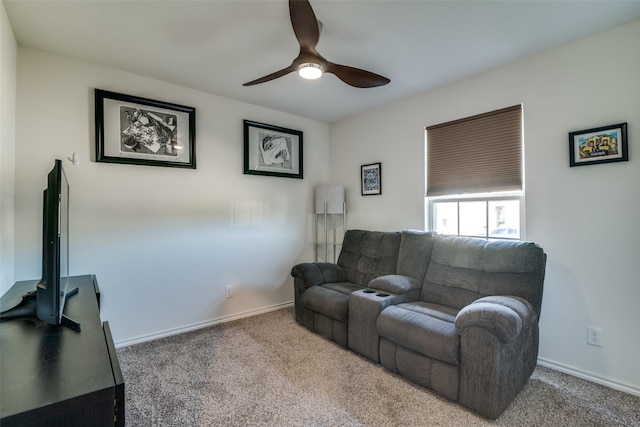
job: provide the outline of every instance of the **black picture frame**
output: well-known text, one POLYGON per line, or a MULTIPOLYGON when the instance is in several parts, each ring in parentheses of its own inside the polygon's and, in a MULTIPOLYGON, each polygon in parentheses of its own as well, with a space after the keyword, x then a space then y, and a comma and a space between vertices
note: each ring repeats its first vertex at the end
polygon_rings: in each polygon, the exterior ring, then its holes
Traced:
POLYGON ((381 162, 376 163, 361 165, 361 196, 376 195, 380 195, 382 186, 381 169, 381 162))
POLYGON ((244 120, 244 174, 257 175, 303 179, 303 132, 296 130, 248 120, 244 120))
POLYGON ((593 128, 569 133, 569 143, 570 167, 606 163, 625 161, 629 161, 627 134, 627 122, 593 128))
POLYGON ((186 106, 108 91, 95 88, 95 134, 96 162, 187 168, 196 169, 195 122, 195 108, 186 106))

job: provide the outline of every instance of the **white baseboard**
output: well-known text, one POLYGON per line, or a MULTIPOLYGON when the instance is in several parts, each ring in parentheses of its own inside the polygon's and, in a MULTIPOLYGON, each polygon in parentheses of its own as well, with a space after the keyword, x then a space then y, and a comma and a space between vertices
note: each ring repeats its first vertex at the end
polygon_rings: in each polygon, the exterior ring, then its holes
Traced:
POLYGON ((244 318, 266 313, 282 309, 293 306, 294 302, 290 300, 290 302, 283 303, 243 312, 206 321, 166 330, 147 335, 139 336, 134 338, 116 342, 114 344, 116 348, 120 348, 149 341, 208 327, 244 318))
POLYGON ((543 358, 538 358, 538 364, 542 366, 546 367, 580 378, 617 390, 638 396, 640 397, 640 388, 602 377, 579 369, 571 366, 566 365, 543 358))

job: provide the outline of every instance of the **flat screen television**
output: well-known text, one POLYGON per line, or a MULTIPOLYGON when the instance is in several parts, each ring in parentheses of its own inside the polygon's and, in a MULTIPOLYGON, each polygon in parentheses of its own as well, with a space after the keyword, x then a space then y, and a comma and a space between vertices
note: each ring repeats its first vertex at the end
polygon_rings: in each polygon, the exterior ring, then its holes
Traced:
POLYGON ((2 320, 13 318, 21 318, 34 316, 50 325, 63 325, 75 330, 80 330, 81 324, 65 315, 64 310, 66 299, 77 292, 77 288, 68 290, 69 274, 69 185, 61 161, 56 158, 54 166, 47 176, 47 186, 43 193, 42 226, 42 277, 36 286, 35 290, 24 295, 21 302, 15 307, 1 313, 2 320))

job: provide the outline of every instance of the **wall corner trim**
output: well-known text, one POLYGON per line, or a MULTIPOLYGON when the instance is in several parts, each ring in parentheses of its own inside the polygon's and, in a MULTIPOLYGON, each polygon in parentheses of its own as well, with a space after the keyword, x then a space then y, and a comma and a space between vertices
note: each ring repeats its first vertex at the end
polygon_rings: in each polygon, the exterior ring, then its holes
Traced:
POLYGON ((115 343, 115 348, 121 348, 140 343, 151 341, 170 336, 188 332, 212 326, 262 314, 286 308, 293 307, 294 302, 290 301, 283 303, 264 307, 252 310, 242 312, 202 322, 195 323, 146 335, 144 335, 120 341, 115 343))
POLYGON ((600 376, 594 374, 580 369, 544 358, 538 358, 538 364, 545 367, 571 375, 595 383, 620 391, 640 397, 640 388, 614 380, 600 376))

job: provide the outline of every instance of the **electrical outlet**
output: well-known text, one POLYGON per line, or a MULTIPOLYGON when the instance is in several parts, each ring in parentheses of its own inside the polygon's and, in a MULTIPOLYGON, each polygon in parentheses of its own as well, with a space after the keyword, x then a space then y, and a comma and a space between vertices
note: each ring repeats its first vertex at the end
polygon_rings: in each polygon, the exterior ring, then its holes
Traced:
POLYGON ((602 347, 602 331, 600 328, 596 328, 591 326, 587 326, 587 344, 593 345, 595 346, 602 347))
POLYGON ((229 285, 225 287, 225 298, 229 298, 233 297, 233 287, 230 285, 229 285))

